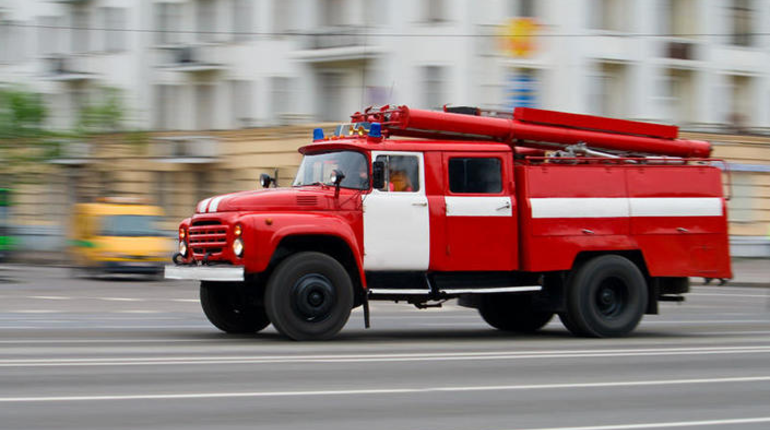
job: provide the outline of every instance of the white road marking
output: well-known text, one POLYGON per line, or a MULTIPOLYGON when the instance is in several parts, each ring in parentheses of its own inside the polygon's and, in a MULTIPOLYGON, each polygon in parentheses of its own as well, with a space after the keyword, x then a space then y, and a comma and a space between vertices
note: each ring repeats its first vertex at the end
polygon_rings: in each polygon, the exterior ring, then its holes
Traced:
POLYGON ((693 379, 634 381, 588 382, 580 383, 507 385, 493 386, 466 386, 394 388, 374 389, 277 391, 245 392, 166 393, 162 394, 54 396, 0 397, 0 403, 25 402, 97 401, 110 400, 140 400, 230 398, 278 397, 368 395, 408 394, 491 391, 517 391, 559 389, 575 389, 653 386, 684 385, 763 382, 770 381, 770 376, 754 376, 750 377, 706 378, 693 379))
POLYGON ((51 300, 70 300, 71 298, 72 297, 58 296, 46 296, 43 295, 39 296, 26 296, 26 298, 36 299, 51 300))
POLYGON ((114 311, 115 313, 134 314, 151 314, 160 313, 163 311, 157 310, 133 309, 135 310, 122 310, 114 311))
POLYGON ((199 301, 199 299, 168 299, 168 300, 176 302, 191 303, 198 303, 199 301))
POLYGON ((4 359, 0 359, 0 367, 39 367, 161 365, 256 364, 315 363, 339 364, 344 363, 399 362, 506 360, 529 359, 545 359, 619 357, 694 355, 770 353, 770 346, 734 346, 728 347, 651 348, 647 349, 568 350, 564 351, 535 350, 531 351, 455 352, 422 353, 370 354, 256 356, 241 355, 237 356, 187 356, 91 358, 4 359))
POLYGON ((721 293, 688 293, 684 296, 700 296, 723 297, 735 297, 758 298, 770 298, 770 294, 766 294, 762 295, 758 294, 743 294, 721 293))
POLYGON ((106 301, 115 301, 132 302, 136 302, 145 301, 145 299, 136 298, 124 297, 98 297, 95 299, 106 301))
POLYGON ((668 321, 662 320, 642 321, 641 326, 653 324, 656 325, 677 325, 700 324, 708 325, 731 324, 760 323, 770 323, 770 316, 766 319, 742 319, 720 320, 716 319, 708 320, 670 320, 668 321))
POLYGON ((101 343, 108 344, 121 344, 144 343, 189 343, 205 342, 214 343, 219 342, 215 339, 18 339, 16 340, 0 340, 0 344, 97 344, 101 343))
POLYGON ((50 313, 54 313, 58 312, 57 310, 43 309, 20 309, 22 310, 17 310, 13 311, 16 313, 29 314, 39 314, 50 313))
POLYGON ((665 428, 686 427, 709 426, 721 426, 730 425, 753 424, 770 422, 770 417, 757 417, 755 418, 721 419, 717 420, 686 421, 650 423, 628 424, 605 425, 595 426, 567 427, 556 427, 532 429, 527 430, 623 430, 644 429, 665 428))

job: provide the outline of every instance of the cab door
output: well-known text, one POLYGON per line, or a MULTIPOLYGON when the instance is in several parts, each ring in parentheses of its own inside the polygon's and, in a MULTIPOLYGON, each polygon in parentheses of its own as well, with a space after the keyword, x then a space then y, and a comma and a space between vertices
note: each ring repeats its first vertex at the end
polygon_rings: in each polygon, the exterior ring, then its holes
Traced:
POLYGON ((506 271, 518 269, 518 253, 516 211, 516 203, 513 184, 511 172, 510 154, 500 153, 443 153, 445 195, 446 257, 446 270, 459 271, 506 271))
POLYGON ((428 269, 430 258, 430 233, 428 201, 425 190, 424 156, 419 152, 402 152, 372 151, 371 160, 385 163, 385 186, 381 189, 375 189, 369 194, 363 196, 364 244, 364 269, 370 271, 424 271, 428 269))

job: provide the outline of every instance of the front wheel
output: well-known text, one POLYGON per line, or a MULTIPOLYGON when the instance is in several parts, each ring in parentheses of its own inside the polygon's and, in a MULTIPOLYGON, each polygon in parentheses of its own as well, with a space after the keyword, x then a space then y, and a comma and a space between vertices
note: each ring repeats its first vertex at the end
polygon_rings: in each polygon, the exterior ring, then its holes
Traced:
POLYGON ((287 258, 278 265, 268 281, 265 297, 265 307, 270 320, 278 331, 294 340, 322 340, 331 338, 338 333, 347 322, 354 303, 352 282, 345 268, 336 260, 328 255, 316 252, 302 252, 287 258))
POLYGON ((490 325, 498 330, 525 333, 532 333, 540 329, 544 326, 554 317, 552 312, 536 310, 532 307, 532 295, 520 295, 512 294, 510 295, 488 295, 483 297, 479 306, 479 312, 483 319, 490 325))
POLYGON ((200 288, 200 298, 202 307, 206 316, 213 325, 226 333, 237 334, 256 333, 267 327, 270 323, 266 313, 264 307, 253 304, 232 284, 202 281, 200 288))
POLYGON ((571 275, 567 285, 566 302, 566 313, 560 316, 565 325, 573 334, 591 337, 616 337, 625 335, 634 330, 639 323, 647 306, 648 296, 647 284, 643 275, 637 266, 626 258, 615 255, 605 255, 590 260, 581 266, 571 275))

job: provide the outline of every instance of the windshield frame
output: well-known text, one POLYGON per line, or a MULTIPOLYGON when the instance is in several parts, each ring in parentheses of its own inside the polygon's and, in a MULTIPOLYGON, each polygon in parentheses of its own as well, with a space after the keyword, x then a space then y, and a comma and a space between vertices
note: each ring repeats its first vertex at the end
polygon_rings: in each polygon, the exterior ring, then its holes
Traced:
MULTIPOLYGON (((365 172, 366 176, 365 182, 358 186, 354 186, 356 179, 362 180, 359 175, 363 173, 359 170, 351 172, 340 169, 345 176, 340 184, 340 188, 351 189, 361 191, 365 191, 371 189, 371 163, 367 152, 350 149, 332 149, 324 151, 316 151, 304 154, 296 175, 292 185, 293 187, 318 186, 336 186, 331 181, 329 177, 331 172, 321 172, 322 181, 314 181, 310 180, 306 183, 300 179, 304 176, 308 176, 305 171, 308 162, 313 163, 317 160, 321 162, 325 162, 324 157, 333 154, 338 154, 347 153, 362 157, 366 170, 365 172), (324 173, 330 173, 325 176, 324 173)), ((347 158, 348 165, 353 164, 355 160, 354 158, 347 158)))

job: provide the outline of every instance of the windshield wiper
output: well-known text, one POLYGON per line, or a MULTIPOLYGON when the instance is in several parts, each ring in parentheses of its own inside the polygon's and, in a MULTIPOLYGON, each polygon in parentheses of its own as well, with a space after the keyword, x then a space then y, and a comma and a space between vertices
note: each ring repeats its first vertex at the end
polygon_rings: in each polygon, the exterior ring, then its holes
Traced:
POLYGON ((326 187, 330 185, 320 182, 312 182, 314 183, 294 185, 297 187, 310 186, 319 186, 326 187))

